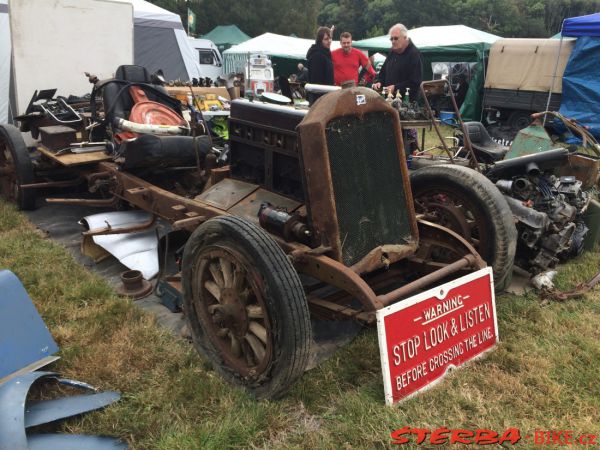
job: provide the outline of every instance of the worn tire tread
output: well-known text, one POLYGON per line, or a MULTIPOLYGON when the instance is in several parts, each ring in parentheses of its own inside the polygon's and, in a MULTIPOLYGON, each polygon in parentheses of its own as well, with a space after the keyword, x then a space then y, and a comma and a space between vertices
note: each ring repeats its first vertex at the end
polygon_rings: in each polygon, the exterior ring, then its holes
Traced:
MULTIPOLYGON (((209 221, 199 227, 192 235, 186 246, 183 262, 185 273, 186 267, 193 255, 189 254, 199 242, 203 242, 203 236, 214 228, 215 224, 221 228, 224 238, 245 236, 247 244, 254 248, 252 252, 263 255, 266 267, 272 272, 267 277, 279 281, 282 292, 286 295, 285 302, 286 308, 282 308, 282 300, 274 299, 273 305, 283 319, 276 321, 290 324, 285 329, 278 325, 284 336, 279 350, 283 352, 291 350, 290 356, 283 367, 278 367, 276 377, 259 386, 245 386, 258 397, 276 398, 282 395, 296 379, 301 376, 307 365, 310 347, 311 337, 310 317, 304 291, 298 275, 285 254, 277 244, 266 232, 254 225, 240 218, 232 216, 220 216, 209 221)), ((217 367, 228 379, 235 381, 235 376, 227 368, 217 367)), ((286 356, 279 353, 274 353, 274 360, 286 360, 286 356)), ((184 282, 184 297, 188 296, 188 284, 184 282)), ((265 289, 269 289, 268 282, 265 289)))

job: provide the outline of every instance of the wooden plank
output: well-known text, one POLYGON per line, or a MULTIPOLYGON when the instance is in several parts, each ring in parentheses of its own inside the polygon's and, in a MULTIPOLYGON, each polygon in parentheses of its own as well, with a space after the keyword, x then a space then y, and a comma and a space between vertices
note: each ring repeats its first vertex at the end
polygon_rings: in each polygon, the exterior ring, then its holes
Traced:
POLYGON ((57 155, 43 146, 38 144, 38 150, 44 155, 54 161, 64 166, 71 166, 91 164, 103 161, 108 161, 112 159, 112 157, 103 151, 96 151, 92 152, 75 154, 73 153, 68 153, 57 155))

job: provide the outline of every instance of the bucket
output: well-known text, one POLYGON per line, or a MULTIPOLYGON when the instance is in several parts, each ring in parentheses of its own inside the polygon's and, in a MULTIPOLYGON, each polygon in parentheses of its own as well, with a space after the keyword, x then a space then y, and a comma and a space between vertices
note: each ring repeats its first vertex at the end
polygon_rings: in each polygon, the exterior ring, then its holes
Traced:
POLYGON ((439 118, 441 122, 447 125, 451 126, 455 126, 457 122, 456 121, 456 114, 452 111, 447 111, 441 110, 439 114, 439 118))

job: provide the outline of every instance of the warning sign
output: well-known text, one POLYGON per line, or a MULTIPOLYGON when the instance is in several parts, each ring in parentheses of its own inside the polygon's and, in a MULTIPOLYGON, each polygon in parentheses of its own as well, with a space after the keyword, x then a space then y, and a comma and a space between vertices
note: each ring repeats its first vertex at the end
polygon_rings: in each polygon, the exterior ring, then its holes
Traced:
POLYGON ((377 311, 377 325, 386 400, 387 404, 395 403, 428 387, 447 373, 448 369, 457 367, 472 359, 495 346, 498 341, 498 335, 492 269, 488 267, 377 311))

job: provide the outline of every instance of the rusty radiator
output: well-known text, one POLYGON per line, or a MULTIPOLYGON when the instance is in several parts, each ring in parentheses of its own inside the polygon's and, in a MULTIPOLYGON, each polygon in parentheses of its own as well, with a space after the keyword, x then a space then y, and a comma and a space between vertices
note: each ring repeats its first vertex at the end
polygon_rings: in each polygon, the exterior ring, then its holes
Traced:
POLYGON ((407 212, 406 197, 393 128, 392 116, 386 112, 374 112, 359 116, 344 116, 335 118, 327 124, 326 135, 336 212, 338 220, 343 262, 349 266, 354 264, 360 260, 375 247, 386 244, 406 244, 411 235, 410 219, 407 212))

